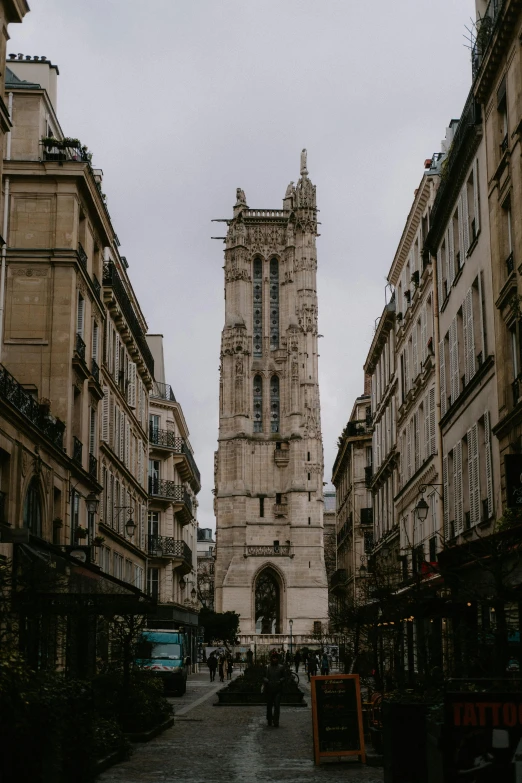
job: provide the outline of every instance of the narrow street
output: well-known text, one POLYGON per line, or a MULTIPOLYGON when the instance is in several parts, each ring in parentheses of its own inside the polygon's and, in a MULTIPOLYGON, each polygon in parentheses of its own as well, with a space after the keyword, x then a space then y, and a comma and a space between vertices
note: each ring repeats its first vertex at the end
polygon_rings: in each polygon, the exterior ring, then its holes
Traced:
POLYGON ((220 683, 209 683, 208 672, 190 676, 185 697, 172 699, 175 709, 175 725, 150 743, 135 745, 130 760, 110 768, 97 778, 97 783, 143 783, 151 781, 170 783, 272 783, 312 783, 325 781, 339 783, 383 783, 382 768, 367 767, 352 761, 335 762, 315 767, 313 760, 312 729, 309 685, 303 672, 300 685, 305 693, 306 708, 282 707, 280 728, 267 727, 263 707, 214 707, 216 691, 221 687, 220 683))

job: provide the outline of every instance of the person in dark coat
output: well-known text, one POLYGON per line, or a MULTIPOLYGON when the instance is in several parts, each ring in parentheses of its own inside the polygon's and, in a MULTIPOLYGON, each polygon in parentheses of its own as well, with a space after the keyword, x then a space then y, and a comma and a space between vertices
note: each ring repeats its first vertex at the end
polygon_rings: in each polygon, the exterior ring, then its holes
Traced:
POLYGON ((225 672, 226 659, 224 654, 222 652, 219 656, 218 660, 218 664, 219 678, 220 682, 224 682, 225 672))
POLYGON ((326 652, 324 652, 321 659, 321 675, 328 675, 329 673, 329 661, 328 656, 326 652))
POLYGON ((227 679, 230 680, 232 679, 233 665, 233 659, 231 654, 228 654, 226 668, 227 666, 227 679))
POLYGON ((311 676, 316 676, 317 672, 317 663, 318 663, 316 655, 314 652, 310 652, 308 656, 308 666, 307 668, 308 678, 309 683, 311 676))
POLYGON ((213 650, 210 655, 207 661, 207 665, 209 669, 210 675, 210 680, 212 683, 215 679, 215 675, 218 663, 213 650))
POLYGON ((300 664, 301 662, 301 654, 299 650, 297 650, 295 654, 294 660, 295 664, 295 669, 296 673, 298 673, 300 664))
POLYGON ((267 722, 269 726, 279 727, 280 706, 283 683, 285 676, 285 669, 279 662, 279 657, 276 651, 272 651, 270 662, 266 669, 266 675, 264 679, 264 690, 267 701, 267 722))

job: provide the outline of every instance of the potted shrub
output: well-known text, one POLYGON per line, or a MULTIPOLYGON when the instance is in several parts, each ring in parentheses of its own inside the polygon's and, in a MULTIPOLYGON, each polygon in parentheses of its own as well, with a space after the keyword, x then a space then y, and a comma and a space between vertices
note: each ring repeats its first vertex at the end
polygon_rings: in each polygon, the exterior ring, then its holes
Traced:
POLYGON ((105 541, 105 537, 101 535, 98 535, 94 537, 93 542, 93 546, 98 547, 103 545, 105 541))
POLYGON ((66 137, 65 137, 62 142, 62 146, 65 148, 70 148, 77 149, 81 148, 81 144, 80 140, 76 138, 66 137))
POLYGON ((81 540, 86 539, 88 534, 88 530, 80 525, 75 530, 75 537, 77 540, 81 540))

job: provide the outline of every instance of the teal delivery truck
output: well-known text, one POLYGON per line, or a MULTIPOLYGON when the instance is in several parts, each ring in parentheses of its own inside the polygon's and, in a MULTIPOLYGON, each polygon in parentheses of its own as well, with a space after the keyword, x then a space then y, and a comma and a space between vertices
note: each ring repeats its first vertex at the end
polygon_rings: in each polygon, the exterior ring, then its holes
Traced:
POLYGON ((137 663, 143 668, 151 671, 163 680, 165 692, 180 695, 185 694, 187 678, 190 669, 191 661, 189 654, 186 634, 170 630, 148 630, 143 632, 138 648, 137 663))

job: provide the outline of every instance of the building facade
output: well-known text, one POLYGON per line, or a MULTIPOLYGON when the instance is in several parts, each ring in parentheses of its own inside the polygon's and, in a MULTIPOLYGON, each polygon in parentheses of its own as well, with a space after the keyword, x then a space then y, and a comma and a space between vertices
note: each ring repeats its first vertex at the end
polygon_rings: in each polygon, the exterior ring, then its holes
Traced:
POLYGON ((336 489, 336 519, 337 567, 330 584, 330 592, 336 597, 338 605, 342 606, 347 603, 355 606, 364 600, 363 591, 367 570, 368 555, 373 545, 373 512, 368 478, 372 463, 371 402, 370 395, 366 394, 356 399, 348 422, 339 439, 337 455, 332 474, 332 482, 336 489))
POLYGON ((328 618, 328 596, 323 547, 323 464, 318 377, 316 257, 317 216, 315 187, 308 176, 305 150, 301 157, 301 176, 296 186, 291 182, 286 191, 282 210, 249 209, 243 190, 238 189, 233 218, 227 220, 225 259, 225 326, 222 333, 220 383, 219 440, 215 466, 215 502, 217 545, 215 572, 216 611, 238 611, 243 640, 252 640, 255 633, 281 640, 289 635, 291 619, 294 637, 308 637, 328 618))
POLYGON ((198 596, 200 607, 214 612, 214 580, 215 540, 212 529, 208 528, 198 528, 197 535, 197 564, 198 586, 198 596))

